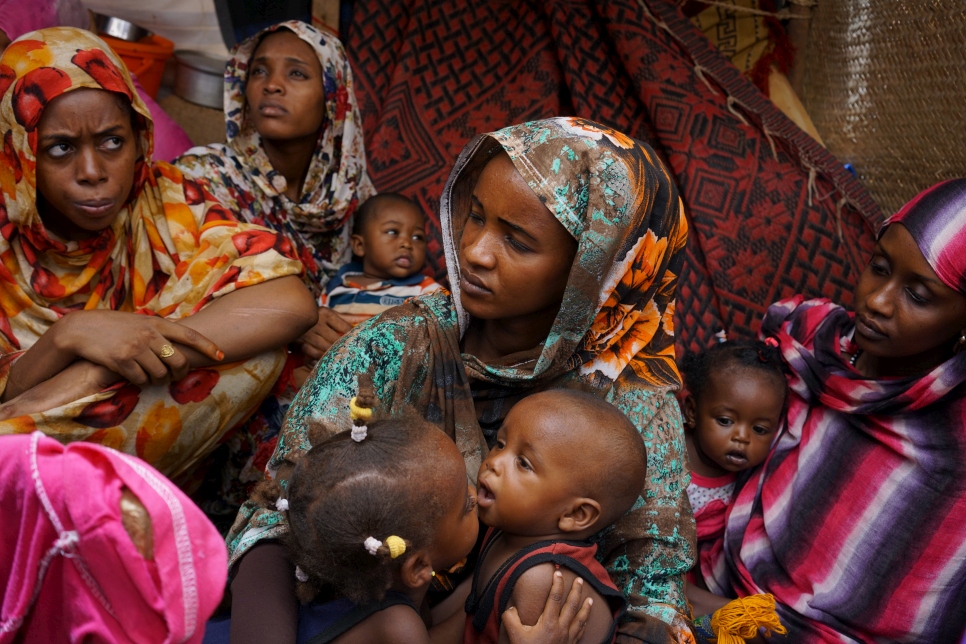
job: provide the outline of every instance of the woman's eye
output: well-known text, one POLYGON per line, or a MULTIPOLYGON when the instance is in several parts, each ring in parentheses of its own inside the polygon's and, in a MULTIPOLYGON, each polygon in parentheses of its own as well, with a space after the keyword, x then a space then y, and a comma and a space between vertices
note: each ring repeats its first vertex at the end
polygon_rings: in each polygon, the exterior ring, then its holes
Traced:
POLYGON ((881 275, 885 275, 889 272, 887 266, 882 263, 876 262, 872 262, 870 266, 875 273, 881 275))
POLYGON ((70 151, 70 146, 65 143, 59 143, 49 147, 47 151, 48 155, 56 159, 62 158, 66 156, 70 151))
POLYGON ((306 79, 308 78, 306 74, 303 71, 295 69, 297 70, 292 70, 291 75, 299 78, 306 79))
POLYGON ((913 289, 909 288, 907 292, 915 304, 922 305, 928 304, 929 299, 917 293, 913 289))
POLYGON ((507 240, 511 247, 521 252, 529 252, 531 249, 518 241, 511 236, 507 236, 507 240))
POLYGON ((468 214, 468 219, 475 222, 479 223, 483 223, 483 218, 478 214, 472 211, 468 214))
POLYGON ((108 150, 118 150, 123 146, 124 142, 123 138, 117 137, 108 137, 104 142, 102 147, 108 150))
POLYGON ((251 69, 249 73, 251 77, 252 76, 260 75, 265 73, 265 68, 260 66, 256 66, 251 69))

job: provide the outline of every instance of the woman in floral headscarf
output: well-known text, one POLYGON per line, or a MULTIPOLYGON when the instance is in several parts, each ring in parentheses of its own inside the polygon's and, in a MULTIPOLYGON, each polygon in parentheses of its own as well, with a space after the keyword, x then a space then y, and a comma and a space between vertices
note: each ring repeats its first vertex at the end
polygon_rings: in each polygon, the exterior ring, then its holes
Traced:
POLYGON ((224 432, 246 418, 269 390, 284 364, 284 345, 315 322, 315 307, 299 278, 301 267, 283 238, 268 230, 238 222, 213 197, 166 162, 149 163, 153 142, 150 114, 136 93, 124 65, 98 37, 76 28, 51 28, 25 34, 7 48, 0 59, 0 132, 3 144, 0 166, 0 339, 0 434, 39 430, 62 441, 88 440, 136 454, 171 476, 185 472, 214 446, 224 432))
MULTIPOLYGON (((269 28, 235 46, 225 72, 225 106, 227 143, 192 149, 175 162, 188 177, 203 181, 215 197, 247 221, 271 228, 290 241, 305 266, 304 281, 318 298, 335 272, 352 257, 349 247, 352 213, 375 191, 367 173, 361 119, 355 97, 352 72, 340 40, 300 21, 288 21, 269 28)), ((349 328, 335 322, 335 328, 342 334, 349 328)), ((311 357, 317 358, 322 354, 310 350, 311 357)), ((333 315, 327 309, 319 315, 333 315)))
MULTIPOLYGON (((361 120, 355 98, 351 69, 340 41, 298 20, 273 26, 237 45, 225 70, 225 105, 227 143, 192 149, 175 162, 185 175, 198 181, 243 220, 268 227, 290 243, 305 267, 303 279, 318 300, 331 276, 351 258, 349 240, 355 208, 375 192, 367 173, 361 120)), ((311 365, 351 326, 330 308, 320 306, 318 323, 300 338, 270 396, 247 425, 231 435, 218 458, 220 473, 208 481, 215 489, 204 489, 202 502, 210 514, 231 517, 259 479, 277 438, 283 416, 311 365)))
MULTIPOLYGON (((576 386, 593 391, 619 407, 637 426, 648 449, 648 484, 636 506, 612 528, 600 534, 601 555, 614 581, 630 599, 632 620, 621 631, 645 641, 692 641, 682 617, 687 614, 682 577, 693 559, 694 524, 685 492, 688 478, 680 412, 672 392, 681 384, 674 360, 673 301, 688 230, 682 206, 666 168, 649 147, 610 129, 579 119, 558 118, 519 125, 476 138, 463 150, 444 190, 441 205, 445 252, 453 290, 415 299, 355 328, 325 355, 291 407, 269 467, 270 475, 287 479, 292 456, 309 448, 309 427, 322 426, 332 433, 349 429, 348 401, 356 392, 356 374, 370 372, 378 393, 376 412, 385 415, 413 409, 451 436, 465 457, 467 474, 472 482, 503 418, 514 403, 530 393, 551 387, 576 386)), ((231 563, 241 562, 232 586, 236 604, 245 606, 250 592, 266 601, 277 594, 264 588, 264 565, 278 546, 264 541, 281 537, 287 530, 282 514, 246 503, 229 537, 231 563)), ((256 633, 256 623, 238 629, 256 633)), ((448 581, 437 571, 440 586, 448 581)))

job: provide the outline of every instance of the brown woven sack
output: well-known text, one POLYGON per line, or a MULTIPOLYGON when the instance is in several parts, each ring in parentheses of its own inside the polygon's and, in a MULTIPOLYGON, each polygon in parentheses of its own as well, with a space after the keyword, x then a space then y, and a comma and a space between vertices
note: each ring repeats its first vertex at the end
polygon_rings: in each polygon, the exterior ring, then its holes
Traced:
POLYGON ((966 2, 962 0, 819 0, 813 11, 806 52, 803 102, 830 151, 842 161, 853 163, 859 177, 887 215, 892 213, 921 190, 943 179, 966 176, 966 2))

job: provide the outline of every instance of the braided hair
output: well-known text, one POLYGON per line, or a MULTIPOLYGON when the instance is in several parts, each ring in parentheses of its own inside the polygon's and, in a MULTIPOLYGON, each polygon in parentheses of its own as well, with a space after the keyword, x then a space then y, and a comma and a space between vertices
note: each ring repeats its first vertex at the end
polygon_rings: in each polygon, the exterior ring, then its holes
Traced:
POLYGON ((405 560, 404 553, 429 546, 445 510, 433 485, 436 453, 431 447, 439 430, 415 415, 386 419, 372 419, 371 412, 375 402, 368 379, 360 376, 360 394, 352 402, 354 430, 325 437, 323 431, 310 431, 311 449, 298 459, 283 499, 281 486, 275 480, 261 485, 252 498, 268 508, 273 506, 287 515, 290 529, 284 540, 296 569, 297 593, 302 603, 312 601, 323 587, 360 604, 382 601, 393 582, 393 576, 405 560))
POLYGON ((776 341, 770 338, 767 342, 751 340, 722 341, 697 354, 688 353, 681 362, 681 370, 689 393, 698 401, 707 387, 711 374, 730 370, 747 369, 759 372, 773 378, 776 383, 787 396, 787 387, 785 379, 786 368, 776 341))

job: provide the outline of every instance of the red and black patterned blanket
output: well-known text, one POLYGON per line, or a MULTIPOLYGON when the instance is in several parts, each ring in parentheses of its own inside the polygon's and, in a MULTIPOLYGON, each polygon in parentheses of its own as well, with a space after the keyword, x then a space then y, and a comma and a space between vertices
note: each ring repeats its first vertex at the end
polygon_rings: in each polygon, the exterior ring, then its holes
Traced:
POLYGON ((431 268, 443 274, 438 218, 439 197, 452 164, 465 143, 475 134, 522 121, 558 115, 577 115, 607 124, 653 145, 673 170, 692 226, 688 254, 679 289, 676 321, 682 348, 697 349, 711 344, 715 332, 724 327, 733 338, 752 334, 768 304, 797 293, 827 297, 846 306, 873 243, 873 231, 883 216, 867 192, 835 158, 789 121, 704 38, 669 0, 546 0, 356 0, 347 40, 362 110, 371 175, 378 189, 404 192, 419 200, 431 218, 431 268))

